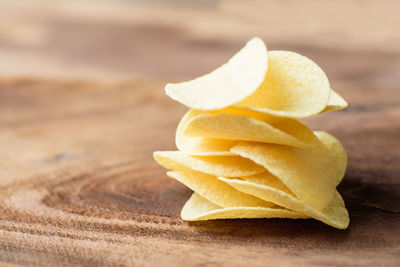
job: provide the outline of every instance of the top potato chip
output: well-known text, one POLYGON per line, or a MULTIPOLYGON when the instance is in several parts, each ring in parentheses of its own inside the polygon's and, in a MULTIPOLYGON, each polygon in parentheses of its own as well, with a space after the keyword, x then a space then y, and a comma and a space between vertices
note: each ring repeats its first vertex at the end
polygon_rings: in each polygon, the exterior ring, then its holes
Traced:
POLYGON ((318 65, 306 57, 290 51, 267 51, 263 42, 257 38, 253 38, 248 44, 225 64, 210 73, 190 81, 174 84, 167 84, 166 93, 172 98, 191 108, 202 110, 219 110, 227 108, 245 109, 274 116, 290 118, 302 118, 311 116, 321 112, 344 108, 348 105, 337 93, 330 89, 329 82, 325 74, 318 65))
POLYGON ((268 71, 264 81, 260 87, 253 94, 235 106, 242 107, 282 117, 298 118, 307 117, 321 112, 327 105, 330 95, 330 87, 329 82, 324 72, 314 62, 307 58, 296 53, 287 51, 270 51, 268 54, 268 71))
POLYGON ((254 92, 261 84, 264 80, 268 65, 267 50, 263 41, 258 38, 254 38, 225 64, 210 73, 190 81, 174 84, 167 84, 165 89, 167 95, 179 102, 191 108, 205 110, 214 110, 223 108, 239 102, 254 92))

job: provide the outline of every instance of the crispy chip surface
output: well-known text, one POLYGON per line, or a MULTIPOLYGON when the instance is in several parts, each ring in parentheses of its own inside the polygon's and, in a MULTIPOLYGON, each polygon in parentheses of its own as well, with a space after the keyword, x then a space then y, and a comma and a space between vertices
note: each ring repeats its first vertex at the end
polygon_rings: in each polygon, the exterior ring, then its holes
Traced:
POLYGON ((339 229, 344 229, 348 227, 349 221, 349 217, 343 201, 339 193, 335 190, 333 198, 327 206, 320 210, 318 210, 308 205, 303 203, 292 194, 289 189, 282 184, 278 179, 270 174, 264 174, 262 175, 256 175, 252 177, 245 177, 241 179, 231 179, 220 177, 219 179, 230 185, 236 189, 245 193, 253 195, 259 198, 279 205, 295 212, 306 215, 339 229))
POLYGON ((248 159, 237 156, 190 156, 178 151, 158 151, 153 153, 154 159, 161 165, 167 169, 175 171, 182 171, 193 170, 217 176, 233 177, 248 176, 263 172, 265 169, 261 166, 248 159))
POLYGON ((347 166, 347 155, 345 150, 343 146, 340 142, 340 141, 330 134, 326 132, 322 131, 314 131, 314 134, 321 140, 323 145, 325 146, 329 153, 334 165, 335 165, 336 175, 336 179, 334 179, 334 184, 338 185, 342 180, 345 174, 345 173, 347 166))
POLYGON ((311 130, 297 120, 289 119, 272 124, 253 118, 231 114, 218 113, 220 114, 201 114, 193 117, 187 121, 182 130, 184 135, 190 137, 195 137, 212 138, 228 140, 239 140, 270 143, 299 147, 306 147, 318 145, 318 140, 311 130))
POLYGON ((330 134, 319 131, 312 131, 298 120, 325 112, 346 108, 348 104, 340 95, 330 88, 329 82, 325 74, 318 65, 308 58, 293 52, 285 51, 267 51, 265 44, 258 38, 253 38, 235 55, 226 63, 210 73, 190 81, 167 85, 165 89, 168 96, 190 108, 180 121, 176 133, 175 142, 179 151, 162 151, 154 152, 153 156, 159 164, 170 170, 168 176, 188 186, 194 193, 184 206, 181 215, 184 220, 202 220, 244 218, 314 218, 339 229, 348 228, 349 216, 342 198, 336 188, 344 176, 347 164, 347 155, 341 143, 330 134))
POLYGON ((340 110, 346 108, 348 105, 348 103, 337 93, 333 90, 331 90, 328 104, 323 111, 324 112, 326 112, 336 110, 340 110))
POLYGON ((337 158, 333 158, 324 144, 337 141, 331 135, 323 134, 319 136, 321 144, 314 148, 302 149, 285 146, 247 142, 241 142, 234 146, 231 151, 243 157, 248 158, 263 166, 272 174, 278 178, 303 202, 317 209, 321 209, 330 203, 337 185, 340 181, 338 178, 338 169, 336 161, 344 162, 343 154, 337 153, 337 158))
POLYGON ((268 71, 264 81, 255 93, 240 102, 236 106, 271 114, 277 116, 295 118, 304 118, 319 113, 327 106, 330 95, 330 87, 329 82, 325 74, 319 67, 319 66, 309 59, 296 53, 287 51, 268 51, 268 71))
POLYGON ((242 192, 235 189, 231 186, 224 182, 219 180, 216 176, 209 175, 204 173, 193 171, 176 171, 174 172, 167 172, 168 176, 182 183, 212 203, 221 207, 238 207, 242 206, 255 207, 276 207, 276 205, 253 196, 242 192))
POLYGON ((225 64, 210 73, 190 81, 173 84, 167 84, 165 90, 167 95, 173 99, 191 108, 203 110, 213 110, 227 107, 240 101, 253 93, 260 86, 264 79, 267 72, 268 64, 267 50, 263 41, 258 38, 253 38, 235 55, 225 64))
POLYGON ((236 141, 211 138, 197 137, 189 137, 184 134, 184 130, 191 119, 199 115, 205 113, 195 110, 191 109, 184 115, 178 125, 176 133, 176 138, 175 140, 177 148, 181 151, 189 155, 200 156, 224 156, 235 155, 234 153, 230 152, 230 148, 237 143, 236 141))
POLYGON ((239 207, 223 208, 219 206, 214 204, 206 199, 200 196, 199 194, 194 193, 191 197, 186 203, 181 211, 181 215, 182 219, 190 221, 221 219, 251 218, 290 218, 294 219, 305 218, 309 218, 306 216, 286 209, 278 208, 250 207, 239 207))

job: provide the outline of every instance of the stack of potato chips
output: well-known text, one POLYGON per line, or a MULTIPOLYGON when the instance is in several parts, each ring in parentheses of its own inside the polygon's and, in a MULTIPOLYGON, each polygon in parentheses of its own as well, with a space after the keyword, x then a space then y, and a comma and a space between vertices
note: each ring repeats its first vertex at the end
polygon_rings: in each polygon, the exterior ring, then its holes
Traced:
POLYGON ((339 229, 346 229, 349 223, 349 217, 343 201, 336 188, 343 178, 346 169, 347 159, 345 151, 339 141, 326 132, 312 131, 298 120, 324 112, 346 108, 347 102, 331 89, 325 73, 311 60, 294 52, 284 51, 267 51, 265 44, 258 38, 254 38, 225 64, 208 74, 187 82, 166 85, 167 95, 190 108, 178 125, 176 136, 176 145, 180 151, 166 151, 154 152, 154 158, 161 165, 170 170, 167 175, 188 186, 194 193, 184 206, 181 213, 182 219, 192 221, 199 220, 245 218, 314 218, 339 229))

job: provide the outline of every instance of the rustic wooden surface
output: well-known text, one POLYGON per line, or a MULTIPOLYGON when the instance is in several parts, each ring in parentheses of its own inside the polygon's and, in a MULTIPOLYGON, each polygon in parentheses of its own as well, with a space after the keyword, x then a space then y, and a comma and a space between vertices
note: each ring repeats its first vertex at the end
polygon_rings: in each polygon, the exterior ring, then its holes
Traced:
POLYGON ((125 2, 112 3, 101 1, 95 10, 92 2, 70 1, 55 5, 41 0, 33 6, 29 1, 1 1, 0 17, 3 21, 0 31, 0 266, 84 266, 125 265, 170 266, 183 265, 206 266, 327 266, 396 266, 400 260, 400 40, 398 29, 400 21, 395 14, 398 1, 344 1, 326 8, 317 1, 307 1, 305 7, 288 0, 281 3, 252 1, 247 6, 238 1, 214 3, 210 1, 195 8, 185 5, 149 5, 125 2), (349 155, 349 166, 343 182, 339 187, 350 213, 351 225, 346 231, 337 230, 313 220, 233 220, 193 223, 183 222, 179 217, 180 209, 192 192, 166 176, 164 170, 152 160, 152 151, 174 149, 174 130, 185 109, 165 96, 163 92, 164 81, 194 76, 211 69, 227 58, 251 35, 261 36, 270 48, 295 50, 312 58, 326 70, 333 87, 347 99, 351 106, 347 110, 329 113, 306 120, 310 127, 331 132, 342 141, 349 155), (332 12, 342 17, 325 20, 332 12), (276 11, 265 17, 264 10, 276 11), (281 23, 283 10, 284 17, 292 19, 281 23))

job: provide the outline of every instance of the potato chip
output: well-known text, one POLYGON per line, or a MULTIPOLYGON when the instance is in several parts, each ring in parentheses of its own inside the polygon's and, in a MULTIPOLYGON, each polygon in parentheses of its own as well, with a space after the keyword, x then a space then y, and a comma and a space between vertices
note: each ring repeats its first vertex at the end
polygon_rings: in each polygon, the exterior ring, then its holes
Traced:
POLYGON ((188 121, 194 117, 205 113, 192 109, 187 112, 183 117, 179 123, 177 128, 175 141, 178 149, 183 152, 189 155, 200 156, 224 156, 235 155, 234 153, 230 152, 230 148, 237 143, 236 141, 228 140, 215 139, 211 138, 195 137, 188 137, 184 135, 184 128, 186 128, 188 121))
POLYGON ((346 108, 348 105, 348 103, 337 93, 331 89, 330 93, 330 97, 328 103, 328 104, 322 112, 326 112, 330 111, 339 110, 346 108))
POLYGON ((176 171, 174 172, 167 172, 168 176, 182 183, 209 201, 221 207, 238 207, 242 206, 257 207, 276 207, 275 204, 265 201, 248 194, 240 192, 224 182, 220 181, 217 177, 203 173, 194 171, 176 171))
POLYGON ((235 106, 283 117, 296 118, 302 118, 317 114, 327 106, 330 95, 330 87, 329 82, 325 74, 318 65, 309 59, 296 53, 287 51, 268 51, 268 71, 264 81, 258 89, 251 95, 237 104, 235 106))
MULTIPOLYGON (((236 179, 241 179, 241 180, 257 184, 268 186, 286 194, 296 197, 290 190, 287 186, 286 186, 276 177, 267 171, 262 173, 250 176, 235 178, 236 179)), ((228 178, 220 177, 222 179, 228 179, 228 178)), ((232 179, 230 178, 232 182, 232 179)))
POLYGON ((247 176, 257 174, 265 171, 265 169, 261 166, 248 159, 243 158, 239 156, 190 156, 178 151, 157 151, 153 153, 154 158, 159 164, 168 169, 175 171, 182 171, 193 170, 217 176, 234 177, 247 176))
POLYGON ((328 205, 332 198, 338 181, 337 175, 338 171, 335 161, 344 161, 343 155, 337 153, 338 158, 333 158, 324 144, 331 142, 333 137, 327 134, 321 134, 321 144, 314 148, 301 149, 292 147, 268 144, 246 142, 242 142, 232 147, 231 151, 243 157, 248 158, 265 167, 271 173, 282 181, 297 197, 300 200, 313 208, 320 209, 328 205))
MULTIPOLYGON (((265 121, 272 124, 286 119, 285 117, 281 117, 274 115, 255 110, 250 109, 243 107, 231 106, 226 108, 214 111, 210 111, 210 113, 227 113, 254 118, 260 120, 265 121)), ((330 97, 327 106, 320 113, 343 109, 347 107, 348 103, 337 93, 331 89, 330 92, 330 97)))
POLYGON ((193 193, 190 199, 186 203, 183 208, 181 212, 181 216, 183 220, 192 221, 223 219, 250 218, 290 218, 294 219, 305 218, 310 218, 305 215, 294 212, 286 209, 278 208, 250 207, 237 207, 223 208, 219 206, 214 204, 196 193, 193 193))
POLYGON ((219 114, 203 114, 193 117, 184 125, 183 130, 185 136, 192 137, 215 138, 221 139, 250 141, 280 144, 298 147, 306 147, 318 145, 318 140, 310 129, 296 120, 288 119, 272 125, 263 121, 247 117, 221 113, 219 114))
POLYGON ((340 141, 335 138, 335 137, 331 135, 326 132, 320 131, 314 131, 314 134, 321 140, 323 145, 325 146, 329 153, 334 165, 335 165, 336 173, 336 179, 334 180, 334 184, 338 185, 342 180, 345 174, 346 169, 347 165, 347 155, 345 150, 340 141))
POLYGON ((230 185, 236 189, 244 193, 253 195, 259 198, 279 205, 300 214, 304 214, 339 229, 344 229, 348 227, 349 221, 349 217, 343 201, 339 193, 335 190, 332 201, 327 206, 320 210, 318 210, 310 206, 303 203, 292 194, 288 188, 278 179, 269 173, 264 173, 248 177, 244 177, 240 179, 230 179, 222 177, 219 177, 220 180, 230 185))
POLYGON ((167 95, 173 99, 191 108, 205 110, 213 110, 227 107, 240 101, 250 95, 260 86, 264 79, 267 71, 268 63, 267 50, 263 41, 258 38, 253 38, 235 55, 225 64, 210 73, 190 81, 174 84, 167 84, 165 90, 167 95))
POLYGON ((198 156, 236 156, 236 154, 230 152, 230 148, 237 143, 236 141, 216 139, 208 138, 184 137, 179 140, 179 144, 178 149, 189 155, 198 156))
POLYGON ((287 119, 287 118, 280 117, 265 113, 260 112, 253 110, 232 106, 229 107, 217 110, 208 111, 209 113, 214 114, 226 113, 240 116, 244 116, 256 119, 267 122, 271 124, 287 119))

